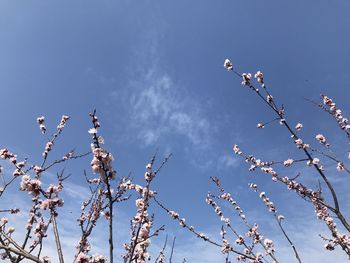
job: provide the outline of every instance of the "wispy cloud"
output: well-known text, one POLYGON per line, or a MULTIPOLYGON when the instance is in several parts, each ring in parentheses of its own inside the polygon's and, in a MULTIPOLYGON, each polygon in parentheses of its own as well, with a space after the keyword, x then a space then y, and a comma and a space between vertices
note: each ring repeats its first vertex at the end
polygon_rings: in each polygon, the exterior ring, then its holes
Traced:
POLYGON ((218 169, 230 168, 230 169, 238 167, 241 163, 241 161, 234 157, 232 153, 231 155, 227 154, 228 155, 223 155, 219 157, 217 162, 218 166, 218 169))
MULTIPOLYGON (((287 228, 287 231, 292 239, 297 248, 301 258, 303 262, 322 262, 326 263, 341 262, 346 262, 348 259, 345 252, 344 252, 339 248, 337 248, 333 251, 329 251, 324 248, 325 243, 319 236, 320 233, 324 236, 329 236, 327 229, 323 225, 321 221, 313 224, 309 224, 301 223, 296 227, 287 228)), ((277 251, 280 261, 288 263, 296 262, 294 255, 290 246, 284 239, 282 241, 282 236, 276 237, 275 235, 274 239, 278 246, 277 251)))
POLYGON ((185 257, 187 262, 194 262, 209 263, 224 262, 225 256, 221 252, 219 247, 215 247, 199 239, 191 238, 185 243, 179 244, 175 249, 175 253, 174 262, 182 262, 185 257))
POLYGON ((76 202, 82 202, 83 200, 87 200, 89 196, 89 190, 87 186, 85 187, 82 186, 74 183, 73 182, 69 182, 64 186, 65 194, 69 196, 68 197, 74 200, 76 200, 76 202))
POLYGON ((127 80, 114 87, 110 94, 110 99, 108 103, 115 111, 123 112, 123 116, 118 119, 118 123, 115 128, 117 134, 116 141, 132 141, 138 143, 140 148, 149 147, 162 147, 175 154, 177 149, 181 150, 181 154, 187 155, 191 165, 201 170, 206 170, 209 166, 215 169, 231 169, 234 165, 234 161, 230 159, 224 151, 216 149, 219 145, 219 128, 226 116, 218 116, 213 109, 208 115, 208 100, 198 93, 198 89, 192 88, 185 77, 180 75, 174 76, 172 69, 169 65, 167 59, 163 57, 159 42, 162 38, 161 28, 157 27, 146 29, 147 33, 141 39, 140 44, 135 44, 129 63, 125 66, 127 80), (177 148, 181 145, 181 149, 177 148))
POLYGON ((131 111, 130 118, 132 126, 138 130, 137 137, 141 140, 144 145, 154 144, 160 141, 169 139, 169 135, 174 136, 180 136, 179 139, 185 139, 192 145, 204 147, 208 146, 210 142, 210 135, 212 131, 212 125, 209 119, 204 116, 199 102, 192 98, 188 99, 189 95, 184 88, 175 83, 167 73, 161 71, 154 67, 145 74, 140 80, 130 83, 130 89, 132 93, 130 97, 130 107, 131 111))

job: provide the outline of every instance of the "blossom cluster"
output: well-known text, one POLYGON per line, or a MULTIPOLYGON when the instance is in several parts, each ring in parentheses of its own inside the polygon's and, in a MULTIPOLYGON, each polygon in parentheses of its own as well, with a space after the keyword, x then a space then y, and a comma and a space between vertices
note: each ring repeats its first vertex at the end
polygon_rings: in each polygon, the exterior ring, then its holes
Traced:
POLYGON ((92 256, 86 254, 82 252, 80 253, 79 253, 77 257, 75 262, 80 263, 103 263, 107 262, 107 258, 106 257, 102 255, 96 254, 92 256))
POLYGON ((97 148, 93 149, 93 158, 91 162, 91 166, 94 173, 99 173, 103 181, 106 181, 108 177, 110 180, 114 180, 116 175, 116 171, 113 169, 112 164, 113 158, 112 154, 106 151, 105 149, 101 148, 97 148))
POLYGON ((269 211, 274 213, 276 212, 276 208, 273 202, 271 201, 270 200, 266 195, 265 192, 261 192, 259 196, 263 201, 266 205, 268 207, 269 211))
MULTIPOLYGON (((146 165, 146 174, 145 179, 147 183, 146 187, 141 187, 133 186, 140 191, 140 198, 136 199, 135 204, 136 204, 137 212, 131 221, 131 241, 129 244, 125 243, 124 246, 126 253, 123 257, 125 259, 129 259, 136 263, 142 263, 146 262, 150 260, 150 255, 147 250, 151 243, 150 232, 153 225, 153 219, 148 213, 149 200, 150 196, 149 185, 153 177, 151 176, 153 173, 152 168, 153 162, 146 165)), ((131 183, 126 186, 132 188, 133 188, 131 183)))
POLYGON ((228 70, 228 71, 232 71, 233 70, 233 66, 229 59, 225 59, 224 64, 224 68, 228 70))
MULTIPOLYGON (((324 221, 333 234, 334 238, 332 241, 327 244, 326 248, 329 249, 333 246, 339 245, 344 248, 348 249, 349 241, 350 240, 347 235, 343 234, 338 234, 335 223, 333 221, 332 217, 328 214, 327 210, 328 210, 324 203, 323 197, 321 196, 321 192, 310 189, 299 183, 294 179, 290 179, 286 176, 280 178, 275 170, 271 167, 266 167, 270 163, 263 162, 250 155, 245 157, 246 161, 251 162, 256 166, 261 167, 262 171, 271 175, 274 181, 279 181, 285 184, 289 190, 294 190, 298 195, 311 201, 315 208, 316 213, 318 218, 324 221)), ((273 203, 267 198, 265 192, 260 193, 260 197, 265 203, 267 205, 271 212, 275 212, 276 209, 273 203)), ((235 145, 234 150, 238 155, 246 156, 240 151, 239 147, 235 145)), ((251 188, 256 189, 256 184, 250 184, 251 188)), ((283 216, 279 216, 278 219, 279 221, 283 219, 283 216)), ((319 161, 314 159, 314 163, 317 165, 319 161)))
POLYGON ((88 132, 93 136, 93 142, 91 145, 91 149, 93 154, 93 158, 91 162, 92 172, 100 174, 102 181, 106 182, 109 180, 114 180, 116 176, 116 172, 112 166, 112 161, 114 160, 113 155, 106 150, 101 147, 101 144, 104 144, 104 140, 102 136, 97 136, 98 130, 101 127, 97 117, 95 113, 89 113, 92 120, 93 126, 88 132))
POLYGON ((37 118, 37 122, 39 125, 39 127, 42 133, 45 134, 47 129, 46 128, 45 123, 44 125, 45 121, 45 117, 43 116, 41 116, 37 118))
MULTIPOLYGON (((238 214, 248 228, 248 230, 245 234, 245 236, 250 237, 252 241, 252 245, 248 246, 246 241, 243 235, 238 234, 238 232, 231 227, 230 220, 225 218, 221 209, 213 199, 214 195, 208 194, 206 199, 207 203, 213 207, 215 211, 220 217, 225 219, 224 221, 229 229, 231 229, 237 238, 234 242, 238 245, 244 245, 244 249, 242 254, 238 254, 236 258, 239 261, 246 261, 247 257, 249 257, 251 262, 262 262, 263 256, 261 252, 254 253, 253 249, 256 244, 260 244, 265 251, 267 256, 270 256, 273 260, 277 260, 276 259, 274 254, 275 250, 273 246, 266 246, 263 241, 265 240, 263 236, 259 233, 257 224, 250 225, 247 220, 242 210, 238 205, 236 201, 232 198, 230 193, 227 193, 221 185, 220 180, 216 177, 211 177, 212 180, 216 185, 220 192, 219 198, 228 201, 234 208, 238 213, 238 214)), ((249 186, 255 191, 257 187, 256 184, 250 184, 249 186)), ((273 203, 266 198, 266 202, 273 208, 273 203)), ((222 247, 224 248, 225 243, 222 247)))
POLYGON ((9 160, 12 163, 16 165, 17 163, 17 155, 14 154, 7 149, 5 147, 4 149, 0 149, 0 158, 5 160, 9 160))
MULTIPOLYGON (((213 207, 213 208, 216 213, 229 229, 231 229, 237 238, 234 242, 238 245, 244 245, 243 253, 239 253, 236 258, 239 261, 245 261, 248 257, 250 260, 250 262, 257 263, 262 262, 262 257, 263 259, 262 253, 258 252, 255 254, 253 251, 253 246, 248 246, 243 236, 238 234, 237 231, 232 228, 229 218, 224 217, 223 213, 219 205, 213 200, 214 196, 209 193, 206 199, 207 204, 213 207)), ((226 232, 223 225, 220 232, 222 238, 222 242, 221 253, 227 254, 232 251, 236 252, 230 244, 227 238, 225 238, 226 232)), ((257 243, 261 242, 262 237, 257 231, 257 225, 254 225, 245 235, 253 239, 253 244, 257 244, 257 243)), ((241 218, 248 226, 248 223, 242 211, 239 206, 235 206, 239 212, 241 218)), ((233 200, 229 193, 225 193, 220 197, 230 202, 233 200)), ((213 180, 219 180, 214 178, 213 178, 213 180)))
MULTIPOLYGON (((279 181, 287 185, 288 189, 293 190, 300 196, 305 199, 311 201, 315 208, 317 216, 325 222, 332 234, 333 238, 326 246, 327 249, 334 249, 334 245, 340 245, 345 252, 350 256, 350 251, 348 245, 348 238, 345 234, 338 235, 337 230, 332 218, 327 211, 332 211, 335 216, 346 229, 350 232, 350 228, 339 207, 337 195, 325 172, 325 168, 321 164, 319 158, 313 156, 312 152, 317 152, 326 157, 337 162, 337 170, 349 172, 342 161, 340 161, 334 156, 333 152, 329 155, 311 148, 309 144, 303 142, 303 140, 292 130, 290 125, 286 122, 284 108, 279 109, 273 101, 269 99, 270 95, 263 81, 263 76, 258 73, 254 76, 262 86, 267 94, 266 100, 259 91, 250 82, 250 76, 245 73, 242 74, 243 80, 242 84, 247 85, 269 104, 269 107, 277 114, 281 124, 283 124, 290 134, 296 146, 306 155, 307 165, 314 167, 330 193, 333 200, 333 207, 327 203, 322 196, 321 190, 315 191, 299 183, 295 179, 301 174, 298 174, 294 179, 290 179, 286 176, 281 178, 272 165, 277 162, 264 163, 250 155, 244 155, 238 146, 234 145, 233 149, 234 153, 243 156, 247 162, 252 163, 249 170, 253 171, 258 167, 265 173, 270 174, 275 182, 279 181)), ((344 130, 350 139, 350 125, 347 119, 342 112, 330 98, 322 94, 323 104, 318 105, 333 116, 337 121, 342 130, 344 130)), ((259 195, 272 212, 275 214, 276 210, 272 202, 266 196, 263 192, 259 195)), ((316 138, 320 143, 328 148, 331 148, 325 136, 317 133, 316 138)), ((286 167, 291 166, 295 161, 290 158, 282 163, 286 167)), ((304 127, 300 122, 295 127, 296 131, 299 131, 304 127)), ((283 216, 277 216, 278 223, 283 219, 283 216)), ((263 128, 264 124, 259 123, 257 128, 263 128)), ((300 257, 295 253, 297 259, 300 263, 300 257)), ((266 245, 272 245, 269 241, 266 245)))
POLYGON ((23 175, 22 178, 20 186, 20 189, 23 191, 29 192, 28 193, 33 195, 33 197, 37 197, 40 193, 41 189, 41 181, 38 179, 32 179, 31 180, 30 175, 26 174, 27 175, 23 175))
POLYGON ((61 130, 65 127, 66 123, 70 118, 70 116, 64 115, 62 115, 61 120, 57 127, 58 130, 61 130))
POLYGON ((325 95, 321 95, 322 99, 323 99, 324 109, 328 111, 336 120, 341 128, 349 134, 350 129, 350 125, 348 119, 349 118, 344 117, 344 116, 341 109, 337 108, 336 104, 334 103, 332 99, 325 95))

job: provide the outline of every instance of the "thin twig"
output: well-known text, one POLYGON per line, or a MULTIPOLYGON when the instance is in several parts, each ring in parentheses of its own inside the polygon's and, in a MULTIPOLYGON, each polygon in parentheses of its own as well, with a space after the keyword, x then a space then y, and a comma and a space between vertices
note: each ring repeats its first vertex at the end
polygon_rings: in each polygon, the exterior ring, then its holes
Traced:
POLYGON ((60 263, 64 263, 64 261, 62 249, 59 236, 57 224, 56 220, 55 211, 54 212, 52 208, 51 213, 51 221, 52 219, 54 233, 56 246, 59 259, 59 261, 60 263))
POLYGON ((176 237, 177 236, 175 236, 172 243, 171 252, 169 260, 169 263, 172 263, 172 259, 175 245, 176 237))

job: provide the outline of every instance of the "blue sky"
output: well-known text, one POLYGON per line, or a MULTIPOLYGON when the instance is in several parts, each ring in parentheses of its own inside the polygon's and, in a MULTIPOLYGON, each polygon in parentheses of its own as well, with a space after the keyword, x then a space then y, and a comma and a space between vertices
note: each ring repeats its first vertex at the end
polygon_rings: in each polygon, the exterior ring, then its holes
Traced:
MULTIPOLYGON (((237 143, 246 151, 267 160, 295 158, 300 155, 290 141, 289 136, 277 123, 262 130, 255 129, 257 123, 271 120, 273 116, 247 89, 240 85, 241 80, 223 70, 223 60, 229 56, 238 72, 264 71, 266 83, 277 100, 285 105, 288 118, 292 124, 300 122, 304 124, 303 138, 315 144, 314 135, 324 133, 343 159, 348 148, 346 139, 329 117, 304 100, 308 98, 318 100, 321 93, 331 96, 348 116, 348 80, 350 47, 350 3, 346 1, 279 1, 137 1, 2 1, 0 4, 0 84, 2 112, 1 147, 7 147, 22 157, 29 157, 32 163, 39 163, 45 142, 35 122, 37 116, 46 116, 48 130, 52 132, 63 114, 71 115, 71 119, 52 153, 53 159, 74 148, 78 153, 89 150, 90 138, 87 132, 90 127, 88 112, 97 109, 107 147, 116 158, 114 165, 120 176, 131 172, 137 182, 141 182, 145 165, 158 148, 159 161, 171 151, 173 157, 156 180, 154 186, 163 202, 183 215, 195 226, 218 237, 220 223, 204 201, 207 191, 214 189, 209 180, 209 176, 219 176, 225 186, 237 199, 252 221, 264 226, 266 235, 276 240, 281 239, 276 228, 269 223, 269 215, 254 193, 248 190, 247 183, 255 181, 273 198, 281 213, 287 216, 287 229, 294 233, 293 238, 301 243, 302 256, 316 262, 318 256, 330 262, 333 257, 344 258, 339 250, 332 253, 316 250, 323 245, 317 236, 321 232, 326 233, 324 226, 315 220, 312 207, 263 175, 248 173, 246 164, 232 154, 232 145, 237 143), (306 244, 303 238, 313 235, 314 244, 306 244)), ((178 258, 185 257, 191 262, 220 262, 214 255, 221 254, 180 229, 160 211, 156 211, 157 220, 166 224, 169 234, 178 236, 178 258), (202 256, 189 248, 189 243, 208 254, 202 256)), ((52 171, 53 175, 63 166, 71 175, 64 212, 80 207, 83 169, 89 169, 90 157, 68 163, 52 171)), ((347 176, 335 172, 335 164, 329 168, 337 189, 346 200, 349 196, 344 185, 347 176)), ((121 225, 127 226, 129 217, 134 213, 133 203, 119 208, 121 225)), ((119 234, 119 251, 128 236, 127 232, 119 234)), ((305 176, 304 180, 314 186, 318 182, 305 176)), ((307 175, 313 173, 302 165, 300 169, 307 175)), ((71 224, 61 231, 68 232, 75 226, 71 224)), ((165 236, 161 236, 154 249, 162 243, 165 236)), ((281 241, 280 251, 285 251, 286 244, 281 241)), ((15 199, 24 203, 25 194, 15 199)), ((344 210, 350 211, 349 205, 343 201, 344 210)), ((280 252, 281 257, 288 258, 288 252, 280 252)), ((103 235, 97 235, 96 240, 104 240, 103 235)))

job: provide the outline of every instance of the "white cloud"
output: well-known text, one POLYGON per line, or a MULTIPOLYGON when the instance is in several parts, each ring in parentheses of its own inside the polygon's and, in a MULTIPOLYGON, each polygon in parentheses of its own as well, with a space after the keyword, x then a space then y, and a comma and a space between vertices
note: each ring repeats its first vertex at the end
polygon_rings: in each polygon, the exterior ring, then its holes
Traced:
POLYGON ((88 187, 84 187, 80 185, 76 184, 72 182, 67 182, 69 183, 64 184, 64 193, 67 195, 77 203, 81 202, 88 199, 90 193, 88 187))
POLYGON ((191 238, 185 243, 179 244, 176 248, 175 246, 175 251, 174 262, 181 262, 185 258, 187 262, 196 263, 194 262, 208 263, 225 262, 225 256, 221 252, 219 247, 214 247, 214 246, 199 239, 191 238))
MULTIPOLYGON (((330 236, 326 228, 322 223, 311 220, 309 224, 303 224, 302 228, 298 227, 298 231, 292 231, 292 228, 286 230, 288 233, 296 247, 301 258, 302 262, 321 262, 325 263, 342 262, 346 262, 348 259, 345 252, 338 248, 333 251, 327 251, 324 247, 325 242, 319 237, 319 233, 325 236, 330 236)), ((288 243, 280 238, 275 237, 275 238, 279 245, 277 249, 280 261, 288 263, 296 262, 294 255, 288 243)))
POLYGON ((223 155, 219 157, 217 162, 218 164, 218 169, 230 168, 234 168, 238 167, 241 163, 241 161, 236 158, 234 158, 235 156, 227 154, 228 155, 223 155))
POLYGON ((200 103, 193 98, 189 99, 190 96, 185 89, 176 85, 167 73, 163 73, 155 69, 152 69, 145 74, 143 78, 130 84, 130 88, 132 92, 129 106, 131 110, 130 118, 132 126, 137 129, 137 136, 146 145, 153 144, 161 140, 165 140, 169 139, 168 135, 180 136, 185 139, 193 145, 204 147, 210 145, 210 135, 213 130, 213 126, 207 118, 203 114, 200 103))

